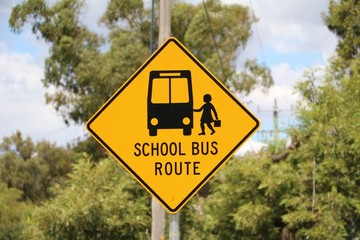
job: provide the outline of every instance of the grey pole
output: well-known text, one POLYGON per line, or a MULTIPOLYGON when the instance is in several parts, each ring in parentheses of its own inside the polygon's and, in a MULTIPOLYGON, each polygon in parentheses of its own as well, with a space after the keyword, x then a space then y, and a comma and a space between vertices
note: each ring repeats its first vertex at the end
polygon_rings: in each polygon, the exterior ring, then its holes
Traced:
POLYGON ((160 6, 159 25, 159 35, 158 42, 159 46, 168 38, 170 37, 171 33, 171 1, 169 0, 160 0, 160 6))
MULTIPOLYGON (((171 0, 160 0, 160 17, 159 34, 159 38, 158 40, 160 46, 165 40, 171 36, 171 0)), ((169 239, 172 240, 180 240, 180 214, 179 212, 176 214, 169 214, 169 239)))
POLYGON ((153 52, 153 43, 154 27, 154 0, 152 0, 151 3, 151 18, 150 33, 150 56, 153 52))
MULTIPOLYGON (((151 240, 165 240, 165 211, 164 209, 155 198, 152 198, 152 221, 151 240)), ((160 0, 160 5, 159 26, 159 30, 158 47, 170 36, 171 32, 171 5, 170 0, 160 0)))
POLYGON ((169 225, 170 223, 169 230, 169 239, 172 240, 180 240, 180 212, 179 212, 175 214, 169 214, 169 225))
POLYGON ((152 225, 151 236, 151 240, 165 240, 165 211, 164 209, 154 197, 152 197, 152 203, 151 201, 152 211, 152 225))

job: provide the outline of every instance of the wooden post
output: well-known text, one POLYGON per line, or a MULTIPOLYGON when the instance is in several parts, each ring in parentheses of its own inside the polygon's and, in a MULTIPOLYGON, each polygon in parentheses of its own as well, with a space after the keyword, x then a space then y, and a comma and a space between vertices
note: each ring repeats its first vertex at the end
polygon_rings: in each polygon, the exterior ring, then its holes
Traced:
MULTIPOLYGON (((152 198, 152 223, 151 236, 151 240, 165 240, 165 210, 158 202, 155 198, 152 198)), ((171 5, 170 0, 160 0, 160 12, 159 33, 158 44, 159 46, 170 36, 171 32, 171 5)))
POLYGON ((160 7, 159 26, 159 33, 158 44, 161 45, 166 39, 170 37, 171 33, 171 4, 170 0, 160 0, 160 7))

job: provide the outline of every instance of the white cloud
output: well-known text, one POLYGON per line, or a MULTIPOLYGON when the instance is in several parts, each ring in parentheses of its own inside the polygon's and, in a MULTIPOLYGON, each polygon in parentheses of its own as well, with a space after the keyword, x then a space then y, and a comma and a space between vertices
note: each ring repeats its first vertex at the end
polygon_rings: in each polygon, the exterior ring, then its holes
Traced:
POLYGON ((291 66, 285 63, 283 63, 278 65, 271 68, 272 73, 274 80, 274 86, 270 88, 266 94, 259 89, 254 90, 250 95, 244 98, 244 102, 251 102, 251 108, 254 110, 261 110, 261 111, 273 109, 274 104, 274 100, 277 99, 278 107, 282 109, 291 109, 291 107, 295 102, 298 98, 294 91, 294 86, 296 82, 300 79, 305 69, 291 69, 291 66))
POLYGON ((42 69, 32 63, 32 56, 28 54, 9 53, 6 46, 5 42, 0 42, 0 68, 2 73, 0 76, 0 80, 2 87, 5 91, 4 94, 17 94, 25 92, 26 93, 35 91, 39 94, 38 83, 40 78, 41 80, 42 69))
MULTIPOLYGON (((296 122, 292 109, 299 98, 299 94, 295 93, 294 86, 301 78, 304 71, 310 67, 322 67, 329 58, 334 52, 337 41, 336 37, 327 28, 322 20, 321 13, 327 12, 328 0, 320 0, 316 1, 308 0, 299 1, 277 0, 269 0, 265 1, 257 0, 242 0, 238 1, 226 0, 222 2, 243 4, 253 8, 255 15, 260 19, 253 27, 253 34, 247 45, 245 50, 240 54, 239 67, 246 58, 258 58, 258 61, 270 67, 275 84, 266 95, 258 89, 242 100, 251 104, 246 104, 250 109, 261 121, 261 130, 271 130, 273 127, 273 111, 275 98, 276 98, 279 111, 279 124, 280 128, 285 127, 296 122), (299 58, 294 61, 294 56, 299 58), (265 54, 263 55, 261 51, 263 49, 265 54), (296 61, 297 65, 293 65, 296 61)), ((257 133, 255 137, 256 141, 261 141, 257 133)))
POLYGON ((250 139, 246 142, 236 151, 235 156, 241 156, 248 152, 252 152, 254 153, 258 152, 263 148, 267 146, 267 145, 261 142, 255 141, 250 139))
POLYGON ((257 24, 260 36, 264 45, 268 45, 273 47, 280 52, 309 51, 318 52, 322 52, 326 51, 328 53, 333 51, 336 41, 336 37, 328 30, 323 21, 321 14, 322 13, 327 11, 328 4, 328 0, 319 0, 315 1, 309 0, 296 1, 280 0, 276 0, 260 1, 262 0, 247 1, 243 0, 242 2, 248 5, 251 1, 256 16, 260 17, 257 24))
MULTIPOLYGON (((266 93, 265 93, 258 89, 254 90, 250 95, 242 99, 241 100, 260 121, 260 128, 259 133, 255 134, 253 138, 255 149, 264 145, 258 144, 256 146, 256 142, 260 143, 264 141, 268 141, 273 137, 272 133, 274 121, 273 117, 273 113, 275 105, 275 100, 276 100, 278 115, 278 126, 281 131, 286 130, 291 125, 296 124, 296 120, 294 114, 294 107, 299 98, 299 94, 295 93, 294 86, 301 77, 305 68, 293 69, 289 64, 283 63, 271 68, 275 83, 273 87, 266 93)), ((249 145, 245 150, 245 151, 249 151, 249 145)), ((283 132, 280 137, 285 137, 283 132)))
MULTIPOLYGON (((292 85, 299 80, 302 75, 303 71, 305 70, 304 68, 298 69, 292 69, 291 66, 287 63, 282 63, 280 64, 272 67, 271 71, 272 71, 273 78, 275 79, 275 85, 278 86, 287 86, 292 85)), ((306 65, 305 68, 307 68, 306 65)))
POLYGON ((0 94, 1 98, 0 103, 0 108, 2 113, 0 117, 0 136, 8 136, 19 130, 25 134, 30 136, 35 140, 45 139, 63 144, 82 134, 81 127, 74 127, 66 128, 61 119, 50 106, 46 106, 44 100, 45 91, 40 81, 43 75, 43 67, 35 62, 33 56, 26 54, 12 53, 8 51, 4 42, 0 42, 0 73, 0 94))
POLYGON ((83 11, 83 15, 81 19, 82 22, 92 31, 102 34, 106 34, 109 32, 108 31, 104 26, 99 23, 100 18, 104 13, 106 9, 108 2, 106 1, 90 0, 86 0, 85 7, 83 11))
POLYGON ((16 0, 3 0, 5 1, 0 1, 0 17, 2 17, 6 15, 9 15, 10 11, 11 11, 11 7, 15 5, 18 1, 16 0))

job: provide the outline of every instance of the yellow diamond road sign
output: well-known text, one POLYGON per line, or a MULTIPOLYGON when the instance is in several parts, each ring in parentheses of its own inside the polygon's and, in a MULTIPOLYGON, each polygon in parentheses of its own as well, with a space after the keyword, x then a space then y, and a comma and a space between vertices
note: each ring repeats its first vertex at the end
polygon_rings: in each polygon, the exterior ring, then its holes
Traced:
POLYGON ((207 69, 175 38, 169 38, 130 78, 95 114, 87 123, 87 128, 91 135, 125 167, 165 208, 169 213, 176 213, 211 177, 259 127, 259 122, 253 114, 207 69))

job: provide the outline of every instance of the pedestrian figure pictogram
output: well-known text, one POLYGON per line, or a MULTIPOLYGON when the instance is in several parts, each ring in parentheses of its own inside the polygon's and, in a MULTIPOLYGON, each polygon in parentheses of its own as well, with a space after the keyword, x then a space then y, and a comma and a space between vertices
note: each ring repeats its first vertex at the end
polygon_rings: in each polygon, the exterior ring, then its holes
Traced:
POLYGON ((87 122, 87 128, 91 135, 150 193, 171 213, 177 213, 191 198, 220 168, 235 152, 259 127, 259 122, 253 114, 187 49, 176 38, 169 38, 144 63, 87 122))
POLYGON ((201 133, 198 134, 201 135, 205 135, 205 123, 207 126, 211 131, 211 135, 213 135, 215 132, 214 127, 213 129, 212 123, 215 122, 213 115, 213 113, 217 121, 219 121, 218 118, 217 112, 214 106, 211 102, 212 98, 210 94, 205 94, 203 97, 203 101, 206 103, 199 109, 194 109, 195 112, 200 112, 202 111, 201 121, 200 125, 201 129, 201 133))

